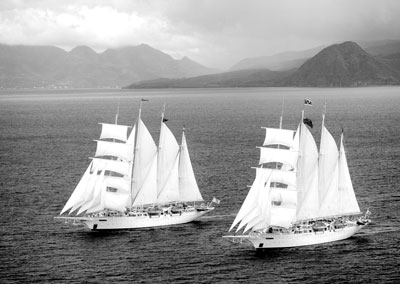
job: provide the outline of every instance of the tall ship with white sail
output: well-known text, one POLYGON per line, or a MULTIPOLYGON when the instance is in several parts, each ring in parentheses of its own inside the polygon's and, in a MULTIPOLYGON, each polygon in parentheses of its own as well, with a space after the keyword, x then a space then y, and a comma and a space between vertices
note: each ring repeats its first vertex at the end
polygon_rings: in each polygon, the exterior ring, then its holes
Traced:
POLYGON ((212 203, 220 203, 215 197, 209 204, 205 203, 198 187, 189 155, 184 128, 180 145, 166 124, 163 110, 161 120, 161 128, 158 148, 141 118, 142 99, 137 120, 133 127, 117 124, 118 113, 115 120, 115 124, 100 123, 102 127, 100 139, 96 141, 97 145, 96 152, 84 174, 60 214, 75 213, 76 216, 64 216, 56 217, 74 224, 85 224, 89 229, 96 230, 129 229, 162 226, 166 226, 190 222, 213 210, 212 203))
POLYGON ((256 177, 229 231, 236 227, 236 234, 223 237, 242 243, 250 243, 257 249, 294 247, 319 244, 341 240, 351 237, 370 222, 368 209, 365 214, 361 213, 354 191, 347 162, 342 130, 339 150, 333 137, 325 126, 325 110, 322 119, 322 127, 319 153, 315 141, 307 125, 312 126, 312 121, 304 117, 303 109, 301 122, 296 130, 282 129, 282 116, 279 128, 266 128, 266 135, 263 145, 260 149, 259 167, 255 167, 256 177))

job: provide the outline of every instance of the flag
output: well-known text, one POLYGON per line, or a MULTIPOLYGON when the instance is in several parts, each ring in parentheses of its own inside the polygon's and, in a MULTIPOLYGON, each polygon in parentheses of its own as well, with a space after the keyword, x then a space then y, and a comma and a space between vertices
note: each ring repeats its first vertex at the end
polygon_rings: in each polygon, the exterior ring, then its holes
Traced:
POLYGON ((169 120, 167 118, 163 118, 162 121, 163 122, 167 122, 169 120))
POLYGON ((303 121, 303 123, 311 127, 312 128, 313 128, 313 124, 311 120, 308 118, 304 118, 303 121))
POLYGON ((212 202, 217 203, 215 204, 220 204, 220 200, 214 197, 213 196, 212 202))
POLYGON ((142 102, 149 101, 148 99, 144 99, 142 98, 141 100, 142 102))
POLYGON ((312 101, 308 99, 305 98, 304 101, 304 105, 307 105, 312 106, 312 101))

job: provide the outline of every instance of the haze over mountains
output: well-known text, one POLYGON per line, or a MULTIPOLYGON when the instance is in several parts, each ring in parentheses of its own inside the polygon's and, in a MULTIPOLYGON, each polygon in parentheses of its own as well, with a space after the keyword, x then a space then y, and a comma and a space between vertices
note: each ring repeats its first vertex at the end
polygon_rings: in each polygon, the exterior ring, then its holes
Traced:
POLYGON ((304 51, 286 52, 271 56, 247 58, 233 65, 230 71, 221 73, 214 69, 203 66, 185 57, 179 60, 174 59, 169 55, 144 44, 138 46, 107 50, 101 53, 97 53, 89 47, 79 46, 68 52, 56 47, 46 46, 16 46, 0 45, 0 88, 56 88, 60 87, 77 88, 98 88, 111 87, 146 88, 213 87, 255 87, 280 86, 337 87, 400 84, 400 41, 381 41, 379 42, 362 43, 364 49, 354 42, 346 42, 325 47, 319 47, 304 51))
MULTIPOLYGON (((389 49, 391 53, 396 50, 400 50, 400 42, 391 42, 392 48, 387 48, 386 51, 374 56, 368 53, 354 42, 349 41, 341 44, 332 45, 323 49, 314 56, 307 60, 297 68, 283 71, 274 71, 267 69, 254 69, 233 71, 220 74, 211 75, 185 79, 162 79, 136 83, 128 87, 131 88, 155 88, 204 87, 268 87, 289 86, 312 87, 348 87, 378 85, 396 85, 400 84, 400 52, 389 54, 385 54, 389 49)), ((376 51, 384 51, 386 48, 378 49, 374 46, 376 51)), ((255 60, 248 60, 247 63, 252 62, 258 62, 255 60)), ((304 54, 298 53, 300 57, 304 54)), ((246 67, 251 68, 251 64, 246 67)), ((385 42, 384 46, 388 46, 385 42)))
POLYGON ((125 86, 133 82, 162 77, 174 78, 187 77, 215 73, 216 70, 203 66, 185 57, 180 60, 174 59, 169 55, 147 45, 143 44, 138 46, 115 49, 108 49, 100 54, 86 46, 80 46, 73 49, 69 52, 59 48, 50 46, 16 46, 0 45, 0 86, 4 88, 62 87, 75 88, 120 87, 125 86))

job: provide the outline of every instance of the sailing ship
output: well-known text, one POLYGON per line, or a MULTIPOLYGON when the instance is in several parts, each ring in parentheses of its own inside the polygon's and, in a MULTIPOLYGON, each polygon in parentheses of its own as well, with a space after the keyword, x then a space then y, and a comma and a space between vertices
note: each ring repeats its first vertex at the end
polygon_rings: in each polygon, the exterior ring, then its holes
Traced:
POLYGON ((61 216, 56 218, 63 219, 68 223, 87 225, 88 229, 97 230, 126 229, 173 225, 190 222, 213 210, 212 203, 220 203, 215 197, 211 202, 205 204, 197 184, 189 154, 185 134, 183 127, 181 144, 178 145, 176 138, 166 124, 167 120, 164 116, 165 106, 161 118, 161 126, 158 148, 141 118, 142 100, 140 104, 139 115, 133 127, 117 124, 118 118, 118 111, 114 124, 100 123, 102 127, 95 154, 82 177, 60 214, 76 212, 76 216, 61 216))
POLYGON ((282 116, 279 128, 266 128, 266 135, 263 145, 260 149, 259 167, 255 168, 256 176, 244 201, 229 230, 231 231, 237 226, 235 235, 223 236, 237 242, 252 244, 256 249, 294 247, 319 244, 341 240, 351 237, 370 222, 368 209, 364 215, 360 211, 351 180, 345 151, 342 131, 339 151, 335 141, 331 134, 325 126, 325 110, 322 117, 322 127, 319 153, 315 141, 308 127, 313 125, 310 119, 305 118, 303 109, 301 122, 296 130, 282 129, 282 116))

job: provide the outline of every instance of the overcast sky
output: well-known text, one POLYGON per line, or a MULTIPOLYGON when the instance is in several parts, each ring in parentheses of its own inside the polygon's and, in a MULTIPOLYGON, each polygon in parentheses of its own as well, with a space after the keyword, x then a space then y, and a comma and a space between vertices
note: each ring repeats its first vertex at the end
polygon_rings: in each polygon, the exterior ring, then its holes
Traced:
POLYGON ((351 40, 358 41, 367 40, 400 39, 400 1, 396 0, 80 0, 61 1, 57 0, 0 0, 0 43, 32 45, 53 45, 69 50, 79 45, 87 45, 100 52, 110 47, 129 46, 145 43, 170 55, 177 59, 186 56, 209 67, 227 68, 244 58, 275 54, 283 51, 300 50, 351 40))

